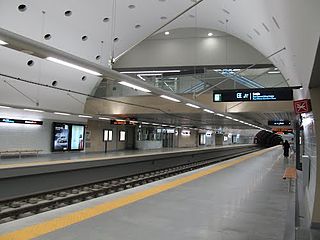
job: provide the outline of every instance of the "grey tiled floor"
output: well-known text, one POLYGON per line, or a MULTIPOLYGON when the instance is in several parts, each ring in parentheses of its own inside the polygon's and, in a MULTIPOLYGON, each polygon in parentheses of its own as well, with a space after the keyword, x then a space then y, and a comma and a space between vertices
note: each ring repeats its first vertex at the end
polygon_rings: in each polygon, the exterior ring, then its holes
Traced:
MULTIPOLYGON (((278 149, 207 176, 198 179, 180 186, 112 211, 37 238, 39 240, 85 240, 89 239, 96 240, 143 240, 147 239, 160 240, 168 239, 173 240, 205 239, 224 240, 263 240, 268 239, 275 240, 286 239, 285 234, 288 230, 287 220, 289 208, 294 201, 294 193, 287 192, 287 183, 281 179, 284 166, 282 160, 277 158, 282 149, 278 149)), ((10 223, 5 225, 7 231, 14 230, 16 224, 10 223)), ((54 214, 49 212, 47 216, 54 214)))

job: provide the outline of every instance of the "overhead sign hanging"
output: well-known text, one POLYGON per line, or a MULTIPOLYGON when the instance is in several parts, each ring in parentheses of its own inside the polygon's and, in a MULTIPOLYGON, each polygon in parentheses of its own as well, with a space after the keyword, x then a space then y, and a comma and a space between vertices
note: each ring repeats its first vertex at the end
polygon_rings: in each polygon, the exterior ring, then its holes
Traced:
POLYGON ((312 111, 311 104, 311 100, 309 99, 304 99, 302 100, 298 100, 293 102, 294 106, 294 109, 296 114, 307 113, 312 111))
POLYGON ((287 120, 269 120, 268 123, 269 126, 289 126, 291 125, 291 121, 287 120))
POLYGON ((214 91, 213 94, 213 101, 216 102, 237 102, 250 101, 254 102, 261 101, 288 101, 293 100, 293 90, 290 88, 263 88, 259 89, 256 88, 252 89, 242 89, 228 90, 224 90, 214 91))
POLYGON ((43 121, 31 120, 14 119, 4 118, 0 118, 0 123, 13 123, 18 124, 35 125, 43 125, 43 121))

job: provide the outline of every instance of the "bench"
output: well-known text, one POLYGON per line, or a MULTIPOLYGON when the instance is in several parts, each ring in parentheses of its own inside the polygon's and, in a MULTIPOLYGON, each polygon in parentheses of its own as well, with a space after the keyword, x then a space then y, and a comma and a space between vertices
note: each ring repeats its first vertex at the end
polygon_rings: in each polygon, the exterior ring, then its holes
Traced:
POLYGON ((296 180, 297 176, 297 172, 295 167, 287 167, 285 170, 283 177, 284 180, 289 179, 288 192, 292 191, 291 190, 292 180, 296 180))
POLYGON ((12 155, 19 155, 19 157, 20 159, 23 154, 36 154, 38 158, 39 152, 43 151, 42 150, 34 149, 19 149, 17 150, 0 150, 0 160, 1 158, 1 157, 5 155, 5 156, 12 155))

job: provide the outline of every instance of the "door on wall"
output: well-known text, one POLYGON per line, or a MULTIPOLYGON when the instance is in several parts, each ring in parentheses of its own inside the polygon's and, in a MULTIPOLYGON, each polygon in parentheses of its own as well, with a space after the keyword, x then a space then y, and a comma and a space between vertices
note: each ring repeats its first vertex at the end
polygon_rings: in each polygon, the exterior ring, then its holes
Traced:
POLYGON ((128 127, 126 133, 127 131, 126 145, 126 149, 131 150, 135 148, 135 127, 130 127, 132 126, 128 127))
POLYGON ((163 135, 163 147, 166 148, 173 148, 174 146, 174 133, 170 133, 164 132, 163 135))
POLYGON ((199 145, 206 145, 206 134, 200 134, 199 137, 199 145))

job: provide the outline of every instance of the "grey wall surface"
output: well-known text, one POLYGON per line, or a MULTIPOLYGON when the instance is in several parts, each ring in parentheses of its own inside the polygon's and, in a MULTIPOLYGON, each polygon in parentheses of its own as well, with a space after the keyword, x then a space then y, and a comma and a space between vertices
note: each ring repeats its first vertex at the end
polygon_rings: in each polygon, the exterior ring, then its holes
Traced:
POLYGON ((256 50, 244 42, 234 37, 229 36, 227 37, 199 38, 162 39, 149 39, 144 41, 123 56, 115 63, 114 68, 145 67, 181 66, 208 65, 241 64, 264 63, 270 63, 265 57, 256 50))
POLYGON ((311 217, 313 226, 319 228, 320 226, 320 187, 320 179, 319 175, 320 173, 319 169, 320 165, 316 162, 320 156, 319 149, 316 144, 320 142, 320 136, 319 132, 320 128, 320 124, 319 120, 316 116, 320 116, 320 108, 319 104, 320 98, 320 87, 315 89, 310 89, 311 101, 312 99, 313 114, 308 115, 303 119, 304 133, 304 154, 309 156, 310 162, 310 176, 309 183, 306 188, 306 196, 308 205, 309 213, 311 217), (316 136, 316 131, 318 133, 316 136))
POLYGON ((45 153, 49 153, 51 150, 51 144, 52 120, 44 120, 42 126, 38 126, 18 124, 0 124, 0 141, 1 143, 0 150, 8 150, 29 149, 34 149, 41 150, 45 153))

